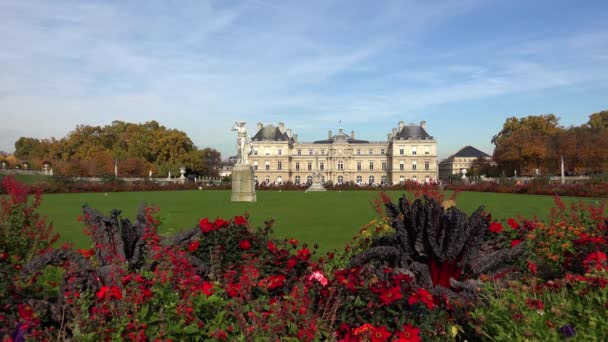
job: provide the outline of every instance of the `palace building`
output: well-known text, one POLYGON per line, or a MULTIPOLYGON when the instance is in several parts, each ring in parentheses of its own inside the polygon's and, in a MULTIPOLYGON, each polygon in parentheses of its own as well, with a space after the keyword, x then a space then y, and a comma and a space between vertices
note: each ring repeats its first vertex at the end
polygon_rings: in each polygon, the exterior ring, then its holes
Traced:
POLYGON ((387 141, 371 141, 356 139, 354 130, 348 135, 340 128, 336 135, 329 131, 326 139, 309 142, 300 142, 295 134, 282 123, 277 126, 258 123, 256 133, 252 138, 253 153, 250 157, 250 162, 254 169, 255 182, 267 184, 281 184, 289 181, 295 184, 308 184, 312 182, 314 172, 320 172, 323 183, 332 184, 342 184, 350 182, 370 186, 399 184, 406 181, 435 182, 438 176, 437 157, 437 144, 435 139, 426 132, 426 122, 422 121, 419 125, 412 124, 406 125, 402 122, 387 135, 387 141))

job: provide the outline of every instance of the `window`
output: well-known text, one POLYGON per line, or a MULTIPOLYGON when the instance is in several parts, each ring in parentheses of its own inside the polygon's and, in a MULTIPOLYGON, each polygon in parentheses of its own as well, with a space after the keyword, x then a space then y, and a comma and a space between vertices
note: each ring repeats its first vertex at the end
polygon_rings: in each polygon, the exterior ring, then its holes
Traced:
POLYGON ((337 181, 337 182, 339 185, 343 184, 343 176, 338 176, 337 181))
POLYGON ((279 161, 277 163, 277 168, 278 170, 282 170, 282 163, 283 162, 279 161))
POLYGON ((321 176, 321 182, 324 183, 325 183, 325 176, 321 176))
POLYGON ((319 166, 320 168, 320 170, 324 170, 324 162, 320 162, 319 166))
POLYGON ((356 152, 357 155, 360 155, 361 154, 361 150, 359 149, 357 149, 356 152))
POLYGON ((301 180, 300 176, 298 175, 299 176, 295 176, 295 184, 298 185, 300 184, 301 180))
POLYGON ((279 156, 282 155, 282 149, 279 148, 277 152, 277 153, 279 156))
POLYGON ((381 149, 381 154, 384 155, 385 153, 385 149, 381 149))
POLYGON ((429 170, 430 166, 430 162, 429 161, 425 161, 425 170, 429 170))
POLYGON ((381 176, 381 184, 387 184, 387 177, 388 176, 385 175, 381 176))
POLYGON ((325 150, 323 149, 321 149, 321 155, 325 155, 325 150))
POLYGON ((374 170, 374 163, 375 162, 371 161, 369 163, 369 168, 370 170, 374 170))
POLYGON ((417 170, 417 165, 416 161, 412 161, 412 170, 417 170))
POLYGON ((258 176, 254 176, 254 183, 257 184, 258 182, 258 176))
POLYGON ((383 161, 382 164, 382 171, 386 171, 387 167, 387 163, 383 161))
POLYGON ((417 176, 415 175, 412 177, 413 181, 416 181, 417 180, 417 176))
POLYGON ((282 177, 280 176, 278 176, 276 182, 277 184, 281 184, 283 183, 282 181, 282 177))
POLYGON ((373 175, 370 175, 368 181, 369 181, 369 185, 371 185, 375 184, 375 179, 373 175))
POLYGON ((402 147, 399 151, 400 156, 401 155, 404 155, 404 150, 402 147))
POLYGON ((270 163, 271 162, 267 161, 265 163, 265 170, 270 170, 270 163))
POLYGON ((311 171, 312 169, 312 162, 308 162, 307 165, 307 170, 311 171))
POLYGON ((253 154, 256 155, 258 155, 258 149, 256 148, 253 149, 253 154))
POLYGON ((308 176, 307 177, 307 183, 308 185, 312 184, 312 179, 314 178, 310 175, 308 176))
POLYGON ((363 184, 362 183, 362 176, 358 175, 356 178, 356 183, 359 185, 363 184))
POLYGON ((372 155, 373 154, 373 150, 371 149, 369 149, 368 152, 369 155, 372 155))
POLYGON ((253 166, 254 170, 258 170, 258 162, 257 161, 253 163, 253 166))
POLYGON ((361 162, 359 160, 357 163, 357 169, 359 172, 362 168, 361 162))
POLYGON ((417 146, 412 146, 412 155, 416 155, 417 153, 417 146))
POLYGON ((430 147, 431 146, 427 145, 425 147, 425 153, 424 151, 425 155, 431 154, 430 153, 430 147))
POLYGON ((337 169, 341 171, 344 170, 344 165, 343 161, 338 161, 337 165, 337 169))
POLYGON ((400 170, 402 171, 405 169, 404 165, 406 164, 402 161, 400 161, 400 170))
POLYGON ((297 151, 297 155, 301 155, 301 149, 298 149, 297 151))
POLYGON ((311 149, 309 149, 309 155, 313 155, 313 150, 311 149))
POLYGON ((266 156, 270 155, 270 150, 267 146, 265 149, 265 155, 268 155, 266 156))
POLYGON ((296 170, 300 170, 300 163, 298 162, 295 163, 295 168, 296 170))
POLYGON ((405 181, 405 180, 404 176, 400 176, 400 183, 404 183, 405 181))
POLYGON ((265 176, 265 178, 264 182, 267 184, 271 183, 270 182, 270 177, 269 176, 265 176))

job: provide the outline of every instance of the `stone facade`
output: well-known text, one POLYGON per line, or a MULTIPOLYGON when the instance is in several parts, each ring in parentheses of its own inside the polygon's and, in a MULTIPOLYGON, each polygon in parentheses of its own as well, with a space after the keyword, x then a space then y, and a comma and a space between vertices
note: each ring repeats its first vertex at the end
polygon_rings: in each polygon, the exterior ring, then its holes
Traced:
POLYGON ((481 158, 492 160, 491 156, 471 146, 465 146, 453 155, 443 160, 439 164, 439 179, 448 179, 452 175, 462 175, 462 170, 469 170, 472 164, 476 159, 481 158))
POLYGON ((283 124, 266 126, 260 123, 257 126, 257 132, 252 139, 253 153, 250 158, 254 171, 256 181, 260 183, 279 184, 289 181, 296 184, 308 184, 312 182, 312 177, 318 163, 323 183, 335 184, 352 182, 361 185, 397 184, 409 180, 435 182, 438 177, 436 140, 426 132, 426 124, 423 120, 419 125, 406 125, 402 122, 388 134, 386 141, 369 141, 356 139, 354 130, 347 134, 341 127, 336 135, 328 131, 327 139, 310 142, 300 142, 295 134, 283 124))

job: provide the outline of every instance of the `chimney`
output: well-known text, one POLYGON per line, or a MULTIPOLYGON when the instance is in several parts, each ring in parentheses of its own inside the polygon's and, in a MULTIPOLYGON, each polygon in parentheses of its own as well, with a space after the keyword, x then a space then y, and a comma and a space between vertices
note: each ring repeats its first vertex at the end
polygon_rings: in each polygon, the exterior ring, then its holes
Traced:
POLYGON ((331 139, 333 135, 331 130, 329 130, 328 133, 328 139, 331 139))
POLYGON ((404 122, 403 121, 399 121, 399 131, 400 131, 402 130, 404 126, 404 122))
POLYGON ((280 132, 283 133, 285 132, 284 127, 285 129, 285 126, 283 122, 279 122, 279 124, 278 124, 280 132))
POLYGON ((258 131, 262 129, 263 128, 263 124, 264 123, 261 122, 257 123, 257 129, 258 131))
POLYGON ((287 131, 287 135, 290 139, 292 137, 292 133, 291 129, 287 129, 286 133, 287 131))
POLYGON ((355 139, 355 131, 353 130, 351 130, 351 138, 354 139, 355 139))
POLYGON ((294 134, 293 137, 294 141, 297 142, 298 135, 296 134, 294 134))
POLYGON ((420 123, 420 127, 424 129, 426 129, 426 121, 421 121, 420 123))
POLYGON ((387 136, 387 140, 390 141, 392 140, 392 135, 393 137, 392 133, 388 133, 387 136))

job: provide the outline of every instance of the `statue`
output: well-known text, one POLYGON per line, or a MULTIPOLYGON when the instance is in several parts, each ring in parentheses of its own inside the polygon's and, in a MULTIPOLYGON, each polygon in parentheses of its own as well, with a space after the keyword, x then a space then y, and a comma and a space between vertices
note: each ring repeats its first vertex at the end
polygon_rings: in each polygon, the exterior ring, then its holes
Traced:
POLYGON ((253 167, 249 163, 249 156, 253 151, 251 139, 249 136, 245 127, 245 122, 239 121, 241 122, 235 122, 231 129, 233 131, 237 131, 237 162, 234 166, 232 172, 232 188, 231 201, 250 202, 255 202, 256 200, 254 173, 253 167))
POLYGON ((242 122, 235 122, 231 130, 233 131, 237 131, 237 164, 249 165, 249 156, 252 152, 252 147, 251 140, 248 134, 247 130, 245 126, 246 123, 241 121, 242 122))

